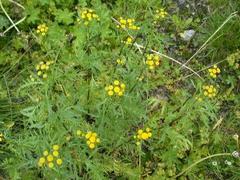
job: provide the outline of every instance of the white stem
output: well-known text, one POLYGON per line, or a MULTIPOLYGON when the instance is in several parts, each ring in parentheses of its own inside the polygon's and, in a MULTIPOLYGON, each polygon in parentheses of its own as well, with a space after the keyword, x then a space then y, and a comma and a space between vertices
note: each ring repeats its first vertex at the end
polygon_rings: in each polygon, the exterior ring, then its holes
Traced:
MULTIPOLYGON (((150 49, 150 51, 161 56, 173 61, 174 62, 181 65, 192 72, 200 78, 203 79, 199 74, 189 67, 180 62, 173 58, 159 52, 154 50, 150 49)), ((139 44, 135 42, 134 45, 136 47, 137 47, 141 54, 143 52, 139 50, 142 48, 143 49, 147 48, 145 47, 144 46, 139 44)), ((117 23, 118 25, 122 25, 121 24, 119 21, 112 17, 111 19, 117 23)), ((132 39, 133 37, 128 31, 125 27, 124 29, 128 34, 132 39)))
POLYGON ((1 0, 0 1, 0 6, 3 11, 9 20, 12 24, 14 28, 15 28, 18 33, 20 32, 18 28, 17 27, 8 14, 4 8, 1 0))
POLYGON ((191 56, 181 67, 181 68, 188 63, 198 54, 205 48, 210 40, 224 27, 227 22, 228 24, 228 21, 237 15, 237 12, 235 12, 231 14, 222 24, 207 40, 194 54, 194 55, 191 56))

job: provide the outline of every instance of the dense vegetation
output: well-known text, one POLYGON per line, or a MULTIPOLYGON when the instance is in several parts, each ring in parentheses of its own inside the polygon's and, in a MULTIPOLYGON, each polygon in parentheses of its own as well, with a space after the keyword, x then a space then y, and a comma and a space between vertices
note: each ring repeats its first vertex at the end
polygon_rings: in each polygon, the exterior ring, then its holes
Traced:
POLYGON ((45 179, 154 179, 158 180, 173 179, 200 179, 240 179, 239 143, 240 113, 240 19, 239 14, 240 0, 133 0, 129 1, 121 0, 0 0, 0 149, 0 179, 26 180, 45 179))

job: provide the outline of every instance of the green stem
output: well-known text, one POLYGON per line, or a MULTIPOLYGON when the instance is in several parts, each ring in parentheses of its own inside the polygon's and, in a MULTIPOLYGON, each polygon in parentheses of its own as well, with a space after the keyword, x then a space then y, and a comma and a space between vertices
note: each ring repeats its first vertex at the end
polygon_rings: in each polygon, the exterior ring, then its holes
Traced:
POLYGON ((218 154, 214 154, 201 159, 197 161, 185 169, 174 177, 174 179, 182 175, 191 169, 198 164, 208 159, 219 156, 232 156, 232 154, 230 153, 220 153, 218 154))
POLYGON ((141 148, 142 144, 140 144, 139 147, 139 179, 141 179, 141 148))

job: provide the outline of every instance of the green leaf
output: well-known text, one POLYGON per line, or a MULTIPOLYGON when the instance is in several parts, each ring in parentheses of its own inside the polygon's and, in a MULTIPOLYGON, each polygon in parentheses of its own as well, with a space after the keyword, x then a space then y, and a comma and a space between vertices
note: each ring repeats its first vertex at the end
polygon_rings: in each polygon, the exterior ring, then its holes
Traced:
POLYGON ((34 6, 31 6, 27 7, 25 11, 27 18, 27 22, 30 23, 37 23, 35 22, 40 20, 40 9, 36 8, 32 7, 34 6))
POLYGON ((57 9, 55 13, 56 18, 55 16, 55 18, 57 22, 62 23, 68 25, 72 23, 73 23, 73 17, 74 13, 70 12, 68 9, 60 10, 62 9, 57 9))
POLYGON ((4 28, 5 26, 5 28, 9 26, 10 22, 8 20, 5 16, 0 15, 0 30, 4 28))

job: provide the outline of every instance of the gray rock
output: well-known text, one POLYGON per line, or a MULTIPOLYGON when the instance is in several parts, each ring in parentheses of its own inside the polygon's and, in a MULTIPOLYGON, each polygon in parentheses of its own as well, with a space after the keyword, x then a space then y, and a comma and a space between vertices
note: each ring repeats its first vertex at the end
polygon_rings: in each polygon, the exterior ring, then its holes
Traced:
POLYGON ((190 41, 195 34, 197 32, 194 30, 187 30, 182 33, 180 35, 184 41, 190 41))
POLYGON ((181 5, 185 4, 186 0, 178 0, 179 5, 181 5))

